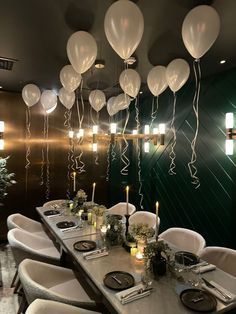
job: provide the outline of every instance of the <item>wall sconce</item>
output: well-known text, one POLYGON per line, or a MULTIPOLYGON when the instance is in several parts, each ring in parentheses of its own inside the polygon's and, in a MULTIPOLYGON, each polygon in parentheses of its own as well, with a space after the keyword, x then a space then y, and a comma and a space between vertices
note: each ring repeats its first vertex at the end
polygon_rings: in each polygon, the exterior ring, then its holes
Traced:
POLYGON ((111 139, 111 143, 114 144, 115 140, 115 135, 117 131, 117 127, 116 123, 111 123, 110 126, 111 139))
POLYGON ((97 139, 98 129, 98 125, 93 125, 92 130, 93 137, 92 150, 93 152, 97 152, 97 139))
POLYGON ((134 129, 132 132, 133 135, 137 135, 138 133, 137 129, 134 129))
POLYGON ((3 138, 5 127, 4 121, 0 121, 0 150, 4 150, 4 138, 3 138))
POLYGON ((84 129, 79 129, 79 130, 76 135, 78 139, 84 137, 84 129))
POLYGON ((225 119, 226 133, 225 150, 226 155, 233 155, 234 149, 234 144, 233 140, 236 139, 236 131, 234 128, 234 117, 233 113, 226 113, 225 119))
POLYGON ((150 126, 149 125, 145 125, 144 128, 144 134, 148 135, 150 132, 150 126))
POLYGON ((153 144, 156 145, 157 145, 158 135, 159 131, 158 128, 154 127, 156 128, 153 128, 153 136, 154 134, 153 140, 153 144))
POLYGON ((69 138, 72 139, 73 139, 74 135, 74 131, 72 130, 71 129, 68 133, 69 138))
POLYGON ((98 149, 97 143, 92 143, 92 150, 93 152, 97 152, 97 147, 98 149))
POLYGON ((145 153, 149 153, 150 149, 150 145, 149 141, 145 141, 144 144, 144 151, 145 153))
POLYGON ((165 125, 166 124, 162 123, 160 124, 159 125, 160 140, 160 145, 164 145, 165 137, 165 125))

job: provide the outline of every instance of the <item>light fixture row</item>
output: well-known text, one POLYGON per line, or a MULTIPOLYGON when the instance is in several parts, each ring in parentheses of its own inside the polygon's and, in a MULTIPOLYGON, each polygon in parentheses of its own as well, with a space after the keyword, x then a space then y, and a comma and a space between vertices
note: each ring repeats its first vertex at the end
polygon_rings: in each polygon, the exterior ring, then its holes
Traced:
POLYGON ((0 121, 0 150, 4 150, 4 137, 5 125, 4 121, 0 121))
POLYGON ((234 151, 234 139, 236 139, 236 129, 234 129, 234 117, 233 113, 226 113, 225 120, 226 133, 225 150, 226 155, 233 155, 234 151))

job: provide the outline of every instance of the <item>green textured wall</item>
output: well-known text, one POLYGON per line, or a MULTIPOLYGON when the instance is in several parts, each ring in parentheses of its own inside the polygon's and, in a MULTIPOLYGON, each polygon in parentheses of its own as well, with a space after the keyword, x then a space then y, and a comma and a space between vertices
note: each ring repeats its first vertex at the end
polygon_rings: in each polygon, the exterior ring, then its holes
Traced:
MULTIPOLYGON (((196 190, 192 184, 187 165, 191 157, 190 143, 194 135, 195 125, 195 119, 192 108, 192 102, 195 85, 191 83, 182 88, 177 94, 176 120, 175 124, 177 131, 176 158, 176 176, 169 176, 168 171, 170 162, 169 154, 172 135, 169 129, 172 113, 173 95, 168 91, 159 97, 159 108, 157 122, 166 122, 167 133, 164 147, 151 145, 150 154, 141 153, 142 178, 145 210, 154 211, 156 199, 160 202, 161 231, 173 226, 178 226, 192 229, 201 233, 205 238, 208 245, 218 245, 236 248, 236 156, 226 156, 224 152, 225 134, 225 113, 232 111, 236 113, 236 69, 231 70, 202 80, 199 106, 200 124, 199 134, 196 149, 198 174, 201 184, 200 188, 196 190)), ((119 158, 111 162, 110 173, 110 201, 112 205, 124 197, 123 187, 128 183, 131 187, 130 200, 139 208, 137 165, 137 156, 134 144, 130 143, 128 154, 131 162, 128 178, 119 174, 122 165, 119 158)), ((139 100, 141 126, 150 121, 151 101, 150 96, 139 100)), ((134 125, 134 103, 131 107, 130 130, 134 125)), ((117 156, 119 156, 120 148, 118 143, 116 147, 117 156)))

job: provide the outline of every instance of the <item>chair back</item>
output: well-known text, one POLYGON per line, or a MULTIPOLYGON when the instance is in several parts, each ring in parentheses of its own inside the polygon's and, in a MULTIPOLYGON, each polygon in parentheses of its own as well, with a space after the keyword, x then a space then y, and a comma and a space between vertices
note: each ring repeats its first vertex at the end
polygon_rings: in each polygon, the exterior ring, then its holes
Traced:
POLYGON ((68 201, 65 199, 58 199, 56 200, 52 200, 44 203, 43 206, 44 207, 50 207, 63 205, 68 201))
MULTIPOLYGON (((156 214, 144 211, 137 211, 139 212, 135 212, 129 219, 129 225, 141 223, 145 223, 149 225, 148 226, 153 228, 155 231, 156 227, 156 214)), ((160 224, 160 220, 158 216, 158 225, 160 224)))
POLYGON ((194 254, 199 255, 200 251, 205 247, 206 243, 204 238, 198 233, 192 230, 183 228, 170 228, 165 231, 159 235, 159 239, 160 238, 168 242, 176 247, 182 251, 185 251, 190 252, 194 254))
MULTIPOLYGON (((118 203, 108 209, 108 214, 114 214, 121 215, 123 216, 127 214, 127 203, 125 202, 122 202, 118 203)), ((136 208, 133 204, 129 203, 128 204, 128 213, 129 215, 133 215, 135 213, 136 209, 136 208)))
POLYGON ((215 265, 222 270, 236 277, 236 250, 224 247, 205 247, 200 253, 200 257, 204 260, 214 265, 215 265))
POLYGON ((22 229, 27 231, 30 232, 39 232, 43 231, 42 224, 25 216, 19 213, 16 213, 9 216, 8 215, 7 222, 8 230, 10 230, 16 228, 22 229))

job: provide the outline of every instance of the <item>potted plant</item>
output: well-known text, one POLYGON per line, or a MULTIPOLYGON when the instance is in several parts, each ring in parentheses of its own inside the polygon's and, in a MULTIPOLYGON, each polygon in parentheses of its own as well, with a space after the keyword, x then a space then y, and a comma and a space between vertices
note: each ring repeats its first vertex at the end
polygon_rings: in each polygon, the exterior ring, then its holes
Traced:
POLYGON ((104 205, 96 205, 98 206, 94 206, 92 209, 93 214, 96 216, 96 228, 98 231, 103 223, 103 218, 104 214, 107 209, 104 205))
POLYGON ((7 166, 7 161, 9 158, 9 156, 5 158, 0 157, 0 205, 2 205, 1 202, 7 195, 7 188, 11 186, 17 182, 12 178, 16 175, 13 173, 8 173, 7 166))
POLYGON ((144 248, 147 244, 147 239, 152 238, 155 234, 155 230, 151 227, 148 226, 148 224, 142 223, 138 223, 136 224, 131 224, 130 229, 130 234, 136 239, 137 243, 138 250, 142 253, 144 252, 144 248))

